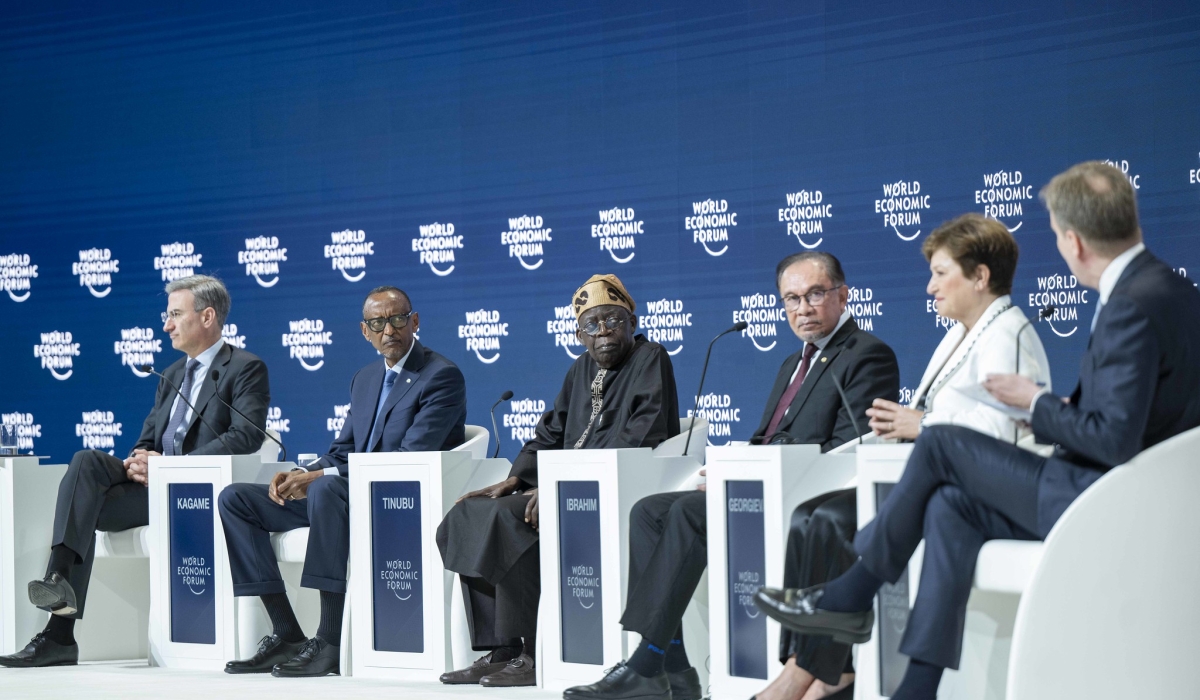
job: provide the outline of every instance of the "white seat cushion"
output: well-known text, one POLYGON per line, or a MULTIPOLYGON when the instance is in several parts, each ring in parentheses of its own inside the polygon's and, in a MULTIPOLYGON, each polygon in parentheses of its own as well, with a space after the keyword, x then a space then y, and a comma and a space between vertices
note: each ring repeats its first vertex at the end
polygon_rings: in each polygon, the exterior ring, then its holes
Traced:
POLYGON ((271 542, 278 562, 303 563, 305 559, 309 534, 309 527, 283 532, 271 533, 271 542))
POLYGON ((147 526, 141 526, 122 531, 110 532, 96 531, 95 557, 148 558, 149 554, 147 526))
POLYGON ((1019 594, 1025 591, 1043 555, 1044 543, 1037 541, 994 540, 985 543, 978 556, 975 573, 975 587, 988 591, 1019 594))

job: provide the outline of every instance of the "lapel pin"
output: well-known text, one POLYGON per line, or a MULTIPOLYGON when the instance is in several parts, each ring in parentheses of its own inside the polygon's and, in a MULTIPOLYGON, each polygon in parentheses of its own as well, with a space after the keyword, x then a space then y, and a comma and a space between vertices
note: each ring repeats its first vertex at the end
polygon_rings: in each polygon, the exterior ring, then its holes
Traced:
POLYGON ((411 378, 407 378, 406 381, 406 383, 411 383, 411 378))
POLYGON ((823 357, 825 356, 821 357, 821 362, 824 363, 827 361, 827 357, 823 357))

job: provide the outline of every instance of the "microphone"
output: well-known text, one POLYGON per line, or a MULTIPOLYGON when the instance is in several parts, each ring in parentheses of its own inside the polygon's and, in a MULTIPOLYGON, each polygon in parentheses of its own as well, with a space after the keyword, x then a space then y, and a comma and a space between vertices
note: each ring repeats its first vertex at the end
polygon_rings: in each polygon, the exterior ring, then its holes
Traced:
MULTIPOLYGON (((159 377, 173 389, 176 394, 192 411, 197 418, 216 435, 229 454, 235 454, 226 442, 223 434, 215 429, 193 405, 185 395, 169 380, 162 374, 154 369, 152 365, 146 364, 138 367, 140 372, 153 374, 159 377)), ((169 437, 165 435, 162 437, 166 439, 169 437)), ((169 436, 173 440, 175 436, 169 436)))
MULTIPOLYGON (((1027 328, 1032 327, 1032 323, 1027 318, 1024 324, 1018 332, 1016 336, 1016 366, 1015 373, 1019 375, 1020 365, 1020 341, 1021 335, 1027 328)), ((1039 311, 1037 315, 1037 319, 1044 320, 1049 319, 1056 310, 1055 304, 1048 304, 1039 311)))
POLYGON ((848 411, 849 416, 858 436, 858 441, 861 446, 863 437, 863 432, 857 421, 855 414, 840 382, 835 373, 830 372, 830 377, 839 395, 844 408, 848 411))
MULTIPOLYGON (((268 432, 254 424, 245 414, 222 398, 218 393, 214 391, 214 397, 218 399, 222 404, 242 417, 244 420, 267 438, 279 445, 282 451, 282 461, 287 462, 287 452, 286 448, 281 441, 273 436, 268 432)), ((215 369, 211 373, 211 378, 215 385, 219 378, 219 371, 215 369)))
POLYGON ((692 419, 688 432, 687 440, 683 452, 683 456, 687 456, 691 438, 695 423, 698 417, 698 404, 702 391, 703 385, 713 346, 718 339, 730 333, 743 331, 748 327, 748 323, 744 321, 740 321, 717 335, 710 343, 707 350, 698 388, 695 401, 692 419))
POLYGON ((502 402, 510 400, 514 395, 511 390, 506 390, 492 406, 490 410, 493 427, 493 431, 496 441, 496 446, 492 458, 497 457, 500 449, 500 440, 494 413, 495 408, 502 402))

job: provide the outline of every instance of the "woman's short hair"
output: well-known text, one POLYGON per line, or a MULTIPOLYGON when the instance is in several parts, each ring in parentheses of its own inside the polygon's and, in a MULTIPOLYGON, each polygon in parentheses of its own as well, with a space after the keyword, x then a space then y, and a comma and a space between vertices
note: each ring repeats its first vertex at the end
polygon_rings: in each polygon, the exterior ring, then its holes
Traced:
POLYGON ((1005 225, 1000 222, 977 213, 967 213, 939 226, 923 242, 922 251, 928 262, 938 250, 944 250, 961 268, 965 277, 974 278, 979 265, 986 265, 990 271, 989 290, 994 294, 1001 295, 1010 294, 1019 256, 1017 243, 1005 225))

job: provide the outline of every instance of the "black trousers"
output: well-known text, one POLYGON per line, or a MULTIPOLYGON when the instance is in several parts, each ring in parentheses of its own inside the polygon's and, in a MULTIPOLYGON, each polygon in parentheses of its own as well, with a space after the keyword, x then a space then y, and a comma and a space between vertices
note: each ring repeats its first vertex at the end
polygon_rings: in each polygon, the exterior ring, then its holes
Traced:
POLYGON ((461 501, 452 508, 438 528, 436 540, 446 568, 460 575, 473 649, 479 651, 521 644, 521 639, 536 636, 538 606, 540 595, 540 551, 538 534, 523 518, 530 496, 522 493, 498 498, 472 498, 461 501))
MULTIPOLYGON (((857 502, 855 489, 845 489, 820 495, 800 505, 793 511, 786 550, 783 585, 787 588, 805 588, 827 582, 845 572, 858 559, 853 544, 857 528, 857 502)), ((782 627, 780 637, 779 657, 782 664, 795 655, 795 664, 826 684, 837 685, 842 673, 853 673, 851 646, 836 642, 825 636, 801 635, 782 627)))
POLYGON ((270 500, 267 485, 235 482, 222 490, 218 500, 226 541, 235 596, 246 596, 282 593, 286 590, 270 540, 270 534, 309 526, 310 530, 301 582, 302 586, 330 592, 345 593, 347 589, 347 571, 349 551, 349 522, 348 477, 328 475, 318 478, 309 485, 306 499, 288 501, 282 506, 270 500))
POLYGON ((1054 523, 1039 523, 1039 481, 1047 462, 1081 472, 1080 483, 1090 485, 1101 474, 1052 458, 1048 459, 966 428, 950 426, 932 426, 921 433, 901 479, 869 525, 857 537, 855 545, 868 571, 892 583, 901 576, 922 537, 926 544, 918 594, 899 650, 914 659, 947 668, 958 668, 967 606, 979 549, 990 539, 1039 540, 1054 523))
POLYGON ((683 616, 707 565, 706 494, 700 490, 657 494, 642 499, 633 506, 630 516, 629 546, 630 558, 626 608, 620 621, 625 630, 638 632, 646 640, 664 649, 679 631, 683 616))
POLYGON ((64 545, 76 553, 80 561, 71 568, 68 580, 77 595, 77 612, 67 617, 81 619, 94 560, 96 531, 119 531, 148 524, 148 488, 127 478, 122 460, 97 450, 82 450, 74 455, 60 484, 54 519, 53 546, 64 545))

